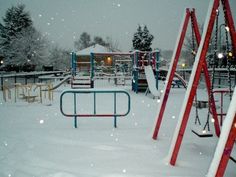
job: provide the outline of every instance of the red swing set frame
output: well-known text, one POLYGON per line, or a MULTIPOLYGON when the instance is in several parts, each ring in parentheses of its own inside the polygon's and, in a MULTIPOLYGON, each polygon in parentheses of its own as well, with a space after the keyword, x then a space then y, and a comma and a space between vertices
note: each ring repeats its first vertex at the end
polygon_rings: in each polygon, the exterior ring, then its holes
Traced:
MULTIPOLYGON (((207 67, 206 59, 206 55, 208 50, 210 38, 213 30, 215 19, 217 15, 219 6, 221 1, 222 5, 225 9, 224 12, 226 24, 229 28, 229 32, 231 37, 234 56, 236 56, 236 34, 233 20, 229 2, 228 0, 211 0, 205 26, 204 32, 201 40, 199 30, 197 27, 197 22, 194 10, 190 11, 189 9, 186 10, 186 14, 183 23, 181 27, 181 32, 177 40, 177 44, 172 60, 167 77, 167 81, 160 104, 159 110, 157 115, 157 119, 154 131, 152 138, 157 139, 158 134, 162 121, 172 82, 179 58, 184 39, 187 29, 188 24, 190 17, 194 25, 194 31, 199 48, 196 56, 190 80, 182 107, 182 111, 179 117, 179 123, 176 128, 170 151, 169 158, 170 156, 169 162, 171 165, 175 165, 182 141, 186 127, 188 122, 189 116, 193 102, 195 96, 201 73, 203 71, 205 78, 206 85, 209 98, 210 98, 209 103, 210 108, 214 122, 215 132, 218 137, 220 136, 220 130, 219 121, 218 121, 214 96, 210 96, 211 92, 211 83, 207 67)), ((235 128, 235 123, 230 131, 231 138, 228 138, 226 145, 228 148, 230 143, 232 149, 232 142, 234 143, 236 137, 235 128)), ((230 156, 224 156, 225 160, 221 161, 219 166, 221 173, 225 170, 229 157, 230 156)))

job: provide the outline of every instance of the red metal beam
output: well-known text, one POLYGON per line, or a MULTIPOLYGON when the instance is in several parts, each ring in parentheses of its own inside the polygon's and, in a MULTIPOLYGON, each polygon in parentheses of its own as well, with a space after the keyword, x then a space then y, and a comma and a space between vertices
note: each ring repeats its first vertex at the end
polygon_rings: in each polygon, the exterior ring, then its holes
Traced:
MULTIPOLYGON (((204 73, 206 86, 208 94, 209 100, 209 105, 211 109, 212 114, 214 121, 215 132, 218 137, 219 137, 220 133, 220 128, 217 114, 215 102, 214 95, 212 94, 211 96, 211 82, 208 69, 207 66, 206 58, 203 58, 204 61, 202 69, 203 73, 204 73)), ((198 24, 195 13, 195 9, 193 9, 193 11, 191 13, 191 21, 192 19, 194 33, 196 37, 196 40, 199 47, 201 39, 200 32, 198 26, 198 24)))
MULTIPOLYGON (((178 131, 178 134, 173 148, 171 154, 170 165, 175 165, 182 141, 187 124, 189 117, 194 98, 196 93, 197 87, 200 77, 201 72, 204 65, 207 52, 209 45, 209 43, 213 28, 216 15, 216 10, 218 9, 219 5, 219 0, 215 0, 212 5, 211 13, 209 19, 207 27, 207 28, 204 35, 203 33, 202 43, 202 47, 200 44, 200 47, 198 51, 199 54, 200 52, 199 59, 196 58, 194 65, 195 68, 196 66, 196 72, 194 68, 190 80, 193 76, 192 82, 188 86, 187 93, 190 93, 185 97, 187 98, 187 102, 182 106, 185 108, 183 114, 182 121, 178 131)), ((198 53, 197 56, 198 58, 198 53)))
POLYGON ((163 117, 169 94, 171 87, 171 86, 176 69, 177 65, 180 55, 182 47, 186 33, 189 19, 190 17, 190 12, 188 8, 186 9, 186 13, 182 28, 182 31, 178 40, 178 44, 176 49, 175 52, 173 61, 171 66, 170 67, 167 78, 167 84, 165 90, 164 88, 163 98, 160 104, 161 106, 157 116, 157 120, 152 138, 155 139, 157 139, 158 134, 163 117))
POLYGON ((220 177, 224 176, 224 173, 231 153, 236 139, 236 114, 235 114, 233 123, 231 127, 229 135, 227 139, 227 141, 225 145, 225 146, 221 159, 216 173, 216 177, 220 177))

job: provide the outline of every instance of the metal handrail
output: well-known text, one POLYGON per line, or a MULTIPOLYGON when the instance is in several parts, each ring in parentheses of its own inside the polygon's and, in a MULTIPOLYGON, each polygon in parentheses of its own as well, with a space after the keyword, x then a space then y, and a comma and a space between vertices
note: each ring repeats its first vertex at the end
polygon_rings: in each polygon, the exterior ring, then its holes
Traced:
POLYGON ((114 90, 108 89, 100 89, 102 90, 94 89, 84 89, 76 90, 73 89, 69 90, 63 91, 60 97, 60 110, 63 115, 67 117, 74 117, 74 127, 77 128, 77 117, 114 117, 114 125, 115 129, 117 126, 117 122, 116 118, 119 117, 123 117, 129 114, 130 110, 130 105, 131 105, 130 101, 130 97, 129 93, 124 90, 112 89, 114 90), (96 99, 96 95, 99 94, 105 94, 103 93, 107 94, 111 93, 114 94, 114 109, 113 114, 104 113, 100 114, 102 113, 97 114, 96 105, 97 104, 96 99), (82 114, 77 112, 77 104, 76 95, 78 95, 79 94, 93 94, 93 101, 94 105, 93 110, 93 114, 82 114), (74 96, 74 113, 65 113, 63 109, 63 96, 67 94, 73 94, 74 96), (124 113, 117 113, 117 98, 116 94, 121 94, 119 93, 127 95, 127 102, 128 100, 127 107, 127 111, 124 113))

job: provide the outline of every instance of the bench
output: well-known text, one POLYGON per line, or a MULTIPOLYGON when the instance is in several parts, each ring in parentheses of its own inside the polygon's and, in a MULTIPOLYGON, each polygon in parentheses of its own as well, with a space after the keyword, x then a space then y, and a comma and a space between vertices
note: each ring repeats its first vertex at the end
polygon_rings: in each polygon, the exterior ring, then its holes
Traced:
POLYGON ((172 84, 172 88, 174 88, 176 85, 179 89, 181 87, 179 86, 183 86, 182 82, 179 80, 173 80, 171 86, 172 84))

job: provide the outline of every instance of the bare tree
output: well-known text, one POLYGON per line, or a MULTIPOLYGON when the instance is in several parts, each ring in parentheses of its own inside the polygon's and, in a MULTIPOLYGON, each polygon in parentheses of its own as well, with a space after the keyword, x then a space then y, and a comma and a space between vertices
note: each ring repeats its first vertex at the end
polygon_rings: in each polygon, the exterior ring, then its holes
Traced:
POLYGON ((80 36, 80 38, 76 41, 74 42, 74 46, 76 50, 80 50, 88 47, 91 45, 91 41, 90 36, 87 32, 83 32, 80 36))

